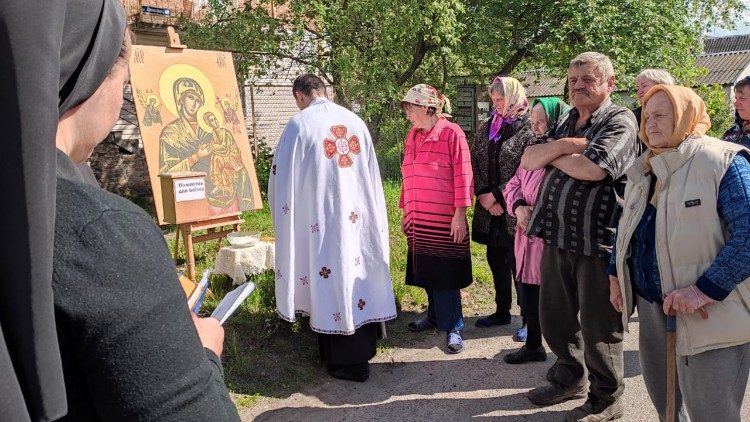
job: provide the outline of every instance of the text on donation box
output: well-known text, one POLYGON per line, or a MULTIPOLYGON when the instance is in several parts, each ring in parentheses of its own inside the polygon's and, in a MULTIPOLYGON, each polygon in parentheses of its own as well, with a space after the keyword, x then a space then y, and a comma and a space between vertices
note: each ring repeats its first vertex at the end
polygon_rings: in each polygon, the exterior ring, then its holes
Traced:
POLYGON ((202 178, 189 178, 176 180, 174 182, 175 202, 180 202, 204 199, 206 198, 205 185, 205 180, 202 178))

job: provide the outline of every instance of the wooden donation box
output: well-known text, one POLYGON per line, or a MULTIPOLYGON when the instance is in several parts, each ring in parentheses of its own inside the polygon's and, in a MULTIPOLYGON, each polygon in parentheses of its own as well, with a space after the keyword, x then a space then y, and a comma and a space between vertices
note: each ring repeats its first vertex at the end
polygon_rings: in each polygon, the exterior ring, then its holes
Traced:
POLYGON ((179 172, 166 174, 166 173, 159 174, 161 184, 163 211, 164 211, 163 218, 166 223, 179 224, 198 221, 205 218, 206 211, 208 208, 208 204, 206 195, 205 172, 179 172))

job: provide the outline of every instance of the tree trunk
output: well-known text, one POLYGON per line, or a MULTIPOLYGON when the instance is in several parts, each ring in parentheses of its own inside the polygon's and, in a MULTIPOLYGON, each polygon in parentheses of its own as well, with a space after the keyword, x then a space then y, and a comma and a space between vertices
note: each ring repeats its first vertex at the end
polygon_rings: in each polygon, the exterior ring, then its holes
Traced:
POLYGON ((412 62, 407 70, 401 74, 396 76, 396 84, 400 87, 409 80, 420 66, 427 52, 431 49, 430 45, 425 42, 424 34, 421 33, 416 36, 418 37, 414 51, 412 62))

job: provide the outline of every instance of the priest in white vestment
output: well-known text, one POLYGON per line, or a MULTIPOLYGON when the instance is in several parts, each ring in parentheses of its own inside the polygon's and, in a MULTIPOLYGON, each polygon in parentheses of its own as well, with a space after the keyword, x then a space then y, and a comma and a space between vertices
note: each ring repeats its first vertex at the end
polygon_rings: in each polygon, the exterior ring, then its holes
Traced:
POLYGON ((269 183, 269 200, 276 237, 276 301, 278 314, 287 321, 294 321, 297 314, 310 316, 310 328, 318 334, 322 358, 326 361, 329 374, 336 378, 364 382, 369 376, 369 360, 376 354, 376 344, 383 321, 396 318, 396 309, 389 268, 389 241, 386 208, 378 164, 371 138, 365 123, 355 114, 327 99, 324 82, 315 75, 305 74, 294 80, 293 95, 301 111, 290 120, 281 136, 274 158, 269 183))

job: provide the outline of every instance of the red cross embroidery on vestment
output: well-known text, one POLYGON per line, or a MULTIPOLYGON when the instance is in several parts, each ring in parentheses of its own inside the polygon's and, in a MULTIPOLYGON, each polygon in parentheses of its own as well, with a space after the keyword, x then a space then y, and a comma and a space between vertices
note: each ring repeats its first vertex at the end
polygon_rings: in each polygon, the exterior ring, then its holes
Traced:
POLYGON ((352 155, 359 155, 361 151, 359 140, 357 136, 353 135, 347 138, 348 129, 342 125, 330 127, 330 130, 333 135, 333 140, 326 138, 323 143, 325 156, 330 159, 338 154, 337 164, 342 168, 347 168, 353 165, 352 155))

